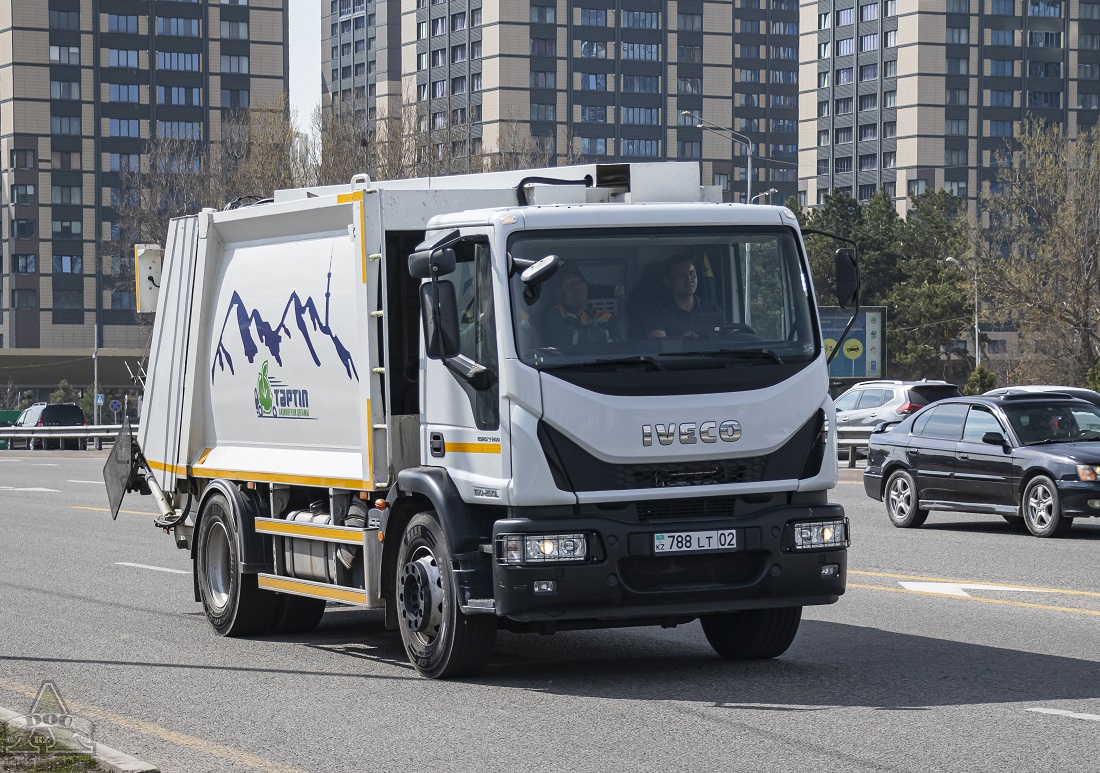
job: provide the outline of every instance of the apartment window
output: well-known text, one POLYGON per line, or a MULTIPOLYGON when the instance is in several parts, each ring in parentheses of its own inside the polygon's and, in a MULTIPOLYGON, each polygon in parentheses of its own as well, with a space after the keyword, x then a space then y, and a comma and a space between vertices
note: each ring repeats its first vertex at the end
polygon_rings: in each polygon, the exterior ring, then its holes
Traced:
POLYGON ((549 6, 531 5, 530 10, 530 22, 534 23, 555 24, 555 7, 549 6))
POLYGON ((897 0, 884 0, 883 6, 884 8, 884 17, 888 18, 897 16, 897 0))
POLYGON ((446 66, 447 56, 446 49, 441 48, 439 49, 435 49, 430 52, 431 58, 431 64, 433 67, 446 66))
POLYGON ((854 24, 855 20, 855 8, 844 8, 836 10, 836 27, 845 26, 854 24))
POLYGON ((896 108, 896 90, 883 91, 883 108, 896 108))
POLYGON ((966 14, 970 13, 970 0, 947 0, 947 4, 946 8, 948 13, 962 13, 966 14))
POLYGON ((757 107, 761 106, 760 95, 756 94, 751 94, 742 92, 738 96, 738 105, 745 107, 757 107))
POLYGON ((54 170, 63 169, 80 169, 81 165, 81 153, 78 151, 55 151, 51 151, 51 165, 54 170))
POLYGON ((52 263, 53 273, 83 274, 83 260, 82 256, 76 255, 53 255, 52 263))
POLYGON ((598 155, 602 156, 607 154, 607 142, 606 138, 592 138, 582 137, 580 140, 580 152, 585 155, 598 155))
POLYGON ((989 121, 989 135, 995 137, 1011 137, 1013 133, 1013 126, 1012 121, 994 120, 989 121))
POLYGON ((34 184, 14 184, 10 188, 11 203, 16 204, 32 204, 36 203, 35 188, 34 184))
POLYGON ((892 169, 896 167, 896 151, 889 151, 887 152, 883 152, 882 157, 882 165, 883 169, 892 169))
POLYGON ((965 27, 953 27, 949 26, 946 30, 946 42, 954 44, 969 44, 969 28, 965 27))
POLYGON ((878 158, 877 154, 865 154, 859 156, 859 171, 873 171, 877 169, 878 158))
POLYGON ((701 46, 690 46, 680 45, 678 48, 678 63, 702 63, 702 50, 701 46))
POLYGON ((818 147, 827 147, 830 143, 830 133, 828 129, 823 129, 818 131, 818 147))
MULTIPOLYGON (((129 33, 133 34, 138 32, 138 17, 135 15, 126 15, 108 14, 107 32, 129 33)), ((68 29, 78 29, 79 22, 77 19, 77 23, 68 29)), ((77 13, 72 13, 72 17, 77 17, 77 13)), ((51 20, 55 12, 51 12, 51 20)))
POLYGON ((883 62, 883 77, 888 78, 897 76, 897 60, 889 60, 883 62))
POLYGON ((157 136, 162 137, 195 140, 202 140, 202 124, 197 121, 163 121, 157 120, 157 136))
POLYGON ((470 42, 470 55, 471 59, 477 60, 482 58, 482 41, 478 40, 470 42))
POLYGON ((875 110, 878 106, 878 95, 874 93, 860 95, 859 100, 859 111, 864 111, 875 110))
POLYGON ((701 14, 678 13, 677 18, 677 31, 702 31, 702 24, 703 18, 701 14))
POLYGON ((834 159, 834 173, 848 173, 852 171, 852 158, 849 156, 844 156, 842 157, 838 157, 834 159))
POLYGON ((951 136, 966 136, 968 133, 968 119, 947 119, 945 122, 945 134, 951 136))
POLYGON ((451 31, 453 32, 465 30, 467 25, 467 17, 465 12, 460 12, 451 15, 451 31))
POLYGON ((628 75, 622 76, 622 91, 625 93, 659 93, 659 76, 628 75))
POLYGON ((1028 15, 1034 17, 1047 17, 1049 18, 1062 16, 1062 4, 1061 0, 1030 0, 1028 6, 1028 15))
POLYGON ((429 54, 426 52, 421 52, 417 54, 417 70, 420 71, 426 70, 428 67, 428 58, 429 54))
POLYGON ((600 41, 593 41, 581 40, 580 55, 583 58, 595 58, 602 59, 606 58, 606 42, 600 41))
POLYGON ((830 71, 823 71, 818 73, 818 88, 825 88, 829 87, 830 83, 830 71))
POLYGON ((197 53, 192 53, 170 52, 159 51, 157 54, 157 68, 161 70, 168 70, 197 72, 201 70, 201 54, 197 53))
POLYGON ((127 290, 112 290, 111 295, 111 309, 133 309, 136 307, 135 298, 135 292, 127 290))
POLYGON ((140 167, 140 158, 139 154, 133 153, 111 153, 109 157, 109 167, 110 171, 138 171, 140 167))
POLYGON ((831 57, 831 44, 828 42, 818 42, 818 59, 825 59, 831 57))
POLYGON ((945 167, 952 168, 964 167, 968 165, 968 153, 966 149, 945 149, 945 167))
POLYGON ((581 122, 588 123, 606 123, 607 119, 607 110, 606 106, 601 106, 581 105, 581 122))
POLYGON ((1078 68, 1078 76, 1079 80, 1097 80, 1100 76, 1100 64, 1090 63, 1079 63, 1078 68))
POLYGON ((244 21, 226 21, 222 20, 220 24, 221 37, 225 39, 230 39, 247 40, 249 36, 248 22, 244 21))
POLYGON ((830 104, 828 100, 820 100, 817 104, 817 113, 818 117, 827 117, 829 114, 829 104, 830 104))
POLYGON ((446 17, 438 17, 430 20, 431 28, 431 35, 436 36, 445 35, 447 31, 447 21, 446 17))
POLYGON ((109 119, 109 136, 114 137, 140 137, 139 119, 112 119, 109 119))
POLYGON ((883 139, 895 138, 896 134, 896 121, 884 121, 882 124, 882 135, 883 139))
POLYGON ((37 290, 31 289, 12 289, 12 308, 21 309, 32 309, 37 307, 37 290))
POLYGON ((878 63, 872 63, 859 66, 859 80, 862 82, 874 80, 878 77, 878 63))
POLYGON ((538 38, 532 37, 530 43, 531 55, 542 56, 556 56, 556 38, 538 38))
POLYGON ((877 131, 878 127, 877 124, 861 124, 859 127, 859 141, 874 141, 877 137, 877 131))
MULTIPOLYGON (((74 11, 57 11, 51 10, 49 13, 49 27, 52 29, 58 29, 77 30, 80 28, 79 13, 74 11)), ((135 32, 136 30, 136 17, 131 17, 135 19, 135 32)))
MULTIPOLYGON (((428 38, 428 22, 423 21, 417 23, 417 40, 423 40, 428 38)), ((336 32, 334 29, 333 33, 335 36, 336 32)))
POLYGON ((1100 34, 1092 33, 1083 33, 1079 35, 1078 46, 1080 49, 1091 50, 1096 50, 1100 49, 1100 34))
POLYGON ((878 33, 873 33, 860 36, 860 51, 865 52, 877 50, 879 45, 879 37, 878 33))
POLYGON ((531 103, 530 114, 531 121, 555 121, 555 105, 551 104, 531 103))
POLYGON ((990 9, 990 13, 994 15, 1015 16, 1015 0, 991 0, 990 9))
POLYGON ((853 83, 853 68, 849 67, 847 68, 840 68, 836 70, 836 85, 845 85, 853 83))
POLYGON ((908 194, 911 196, 918 196, 924 194, 927 188, 927 181, 923 179, 908 180, 908 194))
POLYGON ((793 95, 771 94, 771 107, 795 109, 797 108, 797 96, 793 95))
POLYGON ((51 116, 51 133, 55 135, 81 135, 81 118, 78 116, 51 116))
POLYGON ((740 24, 741 32, 745 34, 760 34, 761 30, 760 21, 755 19, 741 19, 740 24))
POLYGON ((759 119, 755 118, 737 118, 735 125, 738 131, 743 132, 755 132, 759 131, 759 119))
POLYGON ((80 220, 52 220, 52 233, 54 239, 80 239, 82 235, 82 225, 80 220))
POLYGON ((995 29, 990 31, 990 44, 1001 46, 1014 46, 1014 30, 1001 30, 995 29))
POLYGON ((834 110, 835 114, 840 115, 851 113, 853 110, 853 97, 844 97, 835 99, 835 105, 834 110))
MULTIPOLYGON (((620 16, 620 22, 622 27, 627 28, 652 29, 658 29, 660 25, 660 15, 658 12, 646 11, 623 11, 620 16)), ((600 26, 604 26, 605 22, 600 22, 600 26)))
POLYGON ((622 123, 636 125, 657 125, 659 120, 659 108, 625 107, 622 110, 622 123))
POLYGON ((853 132, 852 127, 842 127, 834 130, 834 144, 840 144, 851 143, 852 141, 853 132))
POLYGON ((818 30, 825 30, 831 27, 831 13, 818 13, 818 30))
POLYGON ((451 79, 451 91, 452 95, 461 95, 466 93, 467 87, 467 80, 466 76, 459 76, 451 79))
POLYGON ((482 91, 482 72, 476 72, 471 74, 470 78, 471 82, 471 90, 474 94, 482 91))
POLYGON ((51 99, 72 101, 80 99, 80 85, 79 81, 50 81, 50 93, 51 99))
POLYGON ((689 158, 696 159, 701 158, 701 141, 681 141, 677 143, 677 158, 689 158))
POLYGON ((620 50, 621 58, 625 60, 658 61, 660 58, 660 45, 655 43, 622 43, 620 50))
POLYGON ((18 273, 37 273, 36 255, 32 254, 16 254, 12 256, 14 269, 18 273))
POLYGON ((80 65, 80 51, 79 47, 73 46, 50 46, 49 50, 51 63, 59 64, 80 65))
POLYGON ((858 186, 858 197, 861 202, 867 202, 875 195, 877 188, 875 184, 863 184, 858 186))
POLYGON ((1062 44, 1062 34, 1058 32, 1030 31, 1028 38, 1029 43, 1032 47, 1047 48, 1060 48, 1062 44))
POLYGON ((897 48, 897 30, 888 30, 884 32, 884 46, 888 48, 897 48))
POLYGON ((583 91, 605 91, 607 86, 606 81, 607 77, 606 74, 580 73, 580 89, 583 91))
MULTIPOLYGON (((1012 107, 1014 102, 1014 91, 1010 90, 990 90, 989 95, 989 105, 996 107, 1012 107)), ((965 104, 965 96, 964 100, 954 104, 965 104)), ((962 93, 965 95, 965 91, 962 93)))
POLYGON ((822 175, 829 173, 830 160, 827 158, 819 158, 817 161, 817 174, 822 175))
POLYGON ((755 44, 751 45, 745 45, 743 44, 739 46, 741 59, 751 58, 752 59, 760 59, 760 46, 755 44))
POLYGON ((1100 94, 1079 93, 1078 98, 1078 107, 1081 109, 1095 110, 1100 109, 1100 94))
MULTIPOLYGON (((968 74, 968 70, 969 62, 968 58, 962 58, 948 57, 946 60, 946 72, 950 75, 964 75, 968 74)), ((1008 63, 1011 67, 1011 62, 1008 63)))
POLYGON ((51 203, 56 204, 74 204, 78 205, 82 204, 82 188, 79 186, 72 186, 54 185, 52 188, 52 194, 51 203))
POLYGON ((1082 2, 1079 7, 1079 14, 1081 19, 1100 20, 1100 4, 1096 3, 1086 3, 1082 2))
POLYGON ((966 181, 945 181, 944 188, 950 194, 957 197, 966 197, 968 194, 968 185, 966 181))
POLYGON ((854 54, 854 38, 844 38, 836 41, 836 56, 842 56, 854 54))
POLYGON ((531 88, 552 89, 556 88, 556 72, 551 70, 549 71, 531 71, 530 82, 531 88))
POLYGON ((631 139, 624 139, 622 142, 622 155, 632 157, 657 157, 659 154, 659 142, 655 140, 631 139))
POLYGON ((465 44, 462 44, 451 47, 451 62, 454 64, 465 62, 467 59, 467 48, 465 44))
MULTIPOLYGON (((583 26, 592 26, 607 27, 607 12, 603 9, 588 9, 582 8, 580 23, 583 26)), ((534 15, 534 5, 532 8, 532 15, 534 15)), ((550 7, 551 15, 554 9, 550 7)))
POLYGON ((697 126, 701 121, 701 108, 698 108, 681 112, 677 117, 679 126, 688 127, 697 126), (688 115, 682 113, 687 111, 688 115))
POLYGON ((687 77, 681 77, 677 79, 677 92, 680 94, 701 94, 701 78, 687 77))
POLYGON ((221 57, 221 71, 224 73, 230 73, 249 74, 249 57, 242 55, 223 55, 221 57))
POLYGON ((242 109, 249 107, 250 101, 250 93, 248 90, 230 89, 223 89, 221 92, 221 105, 223 108, 242 109))
POLYGON ((945 90, 945 100, 947 105, 967 105, 969 100, 967 89, 960 89, 955 88, 945 90))
POLYGON ((867 4, 859 5, 859 13, 860 21, 862 22, 875 21, 878 17, 878 3, 871 3, 867 4))
POLYGON ((120 67, 135 68, 139 66, 138 50, 127 50, 109 49, 108 54, 108 66, 113 67, 120 67))
POLYGON ((156 24, 156 31, 158 35, 189 37, 200 37, 200 19, 168 17, 157 17, 156 24))

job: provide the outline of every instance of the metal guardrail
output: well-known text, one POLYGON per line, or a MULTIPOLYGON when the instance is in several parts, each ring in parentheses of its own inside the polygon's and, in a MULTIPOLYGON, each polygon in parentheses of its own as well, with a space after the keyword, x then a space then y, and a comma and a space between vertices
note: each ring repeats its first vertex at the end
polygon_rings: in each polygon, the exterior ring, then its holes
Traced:
POLYGON ((855 468, 858 449, 867 449, 869 437, 873 434, 874 426, 841 426, 836 429, 838 448, 848 448, 848 468, 855 468))
MULTIPOLYGON (((87 425, 81 426, 7 427, 0 427, 0 440, 8 440, 8 449, 13 447, 12 441, 25 441, 18 443, 23 451, 28 447, 40 446, 36 441, 48 439, 84 439, 101 441, 105 439, 113 441, 120 431, 121 425, 87 425)), ((136 433, 139 425, 131 424, 132 431, 136 433)))

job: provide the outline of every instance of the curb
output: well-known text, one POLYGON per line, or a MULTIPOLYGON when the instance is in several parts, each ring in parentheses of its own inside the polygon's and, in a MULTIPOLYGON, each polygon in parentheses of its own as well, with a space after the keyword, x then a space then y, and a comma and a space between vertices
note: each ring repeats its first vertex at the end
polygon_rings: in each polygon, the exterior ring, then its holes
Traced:
MULTIPOLYGON (((160 769, 156 766, 147 763, 96 741, 94 752, 89 755, 94 758, 101 769, 113 773, 160 773, 160 769)), ((25 715, 0 707, 0 723, 9 724, 17 728, 26 729, 25 715)))

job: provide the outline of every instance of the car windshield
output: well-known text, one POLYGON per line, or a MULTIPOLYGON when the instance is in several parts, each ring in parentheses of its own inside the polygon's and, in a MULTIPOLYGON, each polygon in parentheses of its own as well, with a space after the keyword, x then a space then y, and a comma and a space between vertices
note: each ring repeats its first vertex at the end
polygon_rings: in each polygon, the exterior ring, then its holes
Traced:
POLYGON ((545 370, 596 368, 631 363, 657 370, 766 365, 811 361, 820 350, 812 319, 809 283, 796 239, 790 228, 725 228, 625 229, 520 232, 513 236, 508 249, 514 265, 524 266, 554 254, 560 258, 559 268, 549 280, 535 288, 524 284, 517 269, 511 279, 512 313, 519 356, 526 363, 545 370))
POLYGON ((1027 405, 1005 406, 1004 410, 1009 422, 1024 445, 1100 439, 1100 408, 1084 404, 1052 403, 1041 405, 1027 405))

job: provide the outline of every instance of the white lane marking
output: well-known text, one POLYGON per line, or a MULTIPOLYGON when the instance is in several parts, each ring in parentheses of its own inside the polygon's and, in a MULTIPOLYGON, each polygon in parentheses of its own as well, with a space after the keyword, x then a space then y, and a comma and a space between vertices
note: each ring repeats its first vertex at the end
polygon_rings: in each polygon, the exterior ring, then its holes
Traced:
POLYGON ((116 565, 157 571, 169 573, 185 574, 188 575, 192 573, 190 571, 140 564, 136 563, 120 562, 116 562, 116 565))
POLYGON ((35 463, 31 465, 34 466, 46 466, 53 467, 60 466, 56 463, 35 463))
POLYGON ((963 597, 971 597, 964 589, 1024 592, 1049 592, 1042 589, 994 585, 941 582, 898 582, 902 587, 908 590, 963 597))
POLYGON ((45 492, 60 493, 59 490, 47 488, 35 487, 18 487, 0 486, 0 490, 5 490, 23 492, 45 492))
POLYGON ((72 483, 89 484, 105 485, 103 480, 67 480, 66 482, 72 483))
POLYGON ((1100 722, 1100 715, 1094 714, 1079 713, 1063 710, 1047 708, 1028 708, 1027 711, 1038 713, 1061 716, 1074 719, 1093 721, 1100 722))

